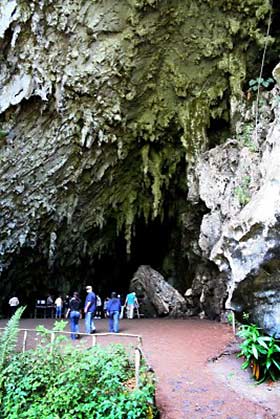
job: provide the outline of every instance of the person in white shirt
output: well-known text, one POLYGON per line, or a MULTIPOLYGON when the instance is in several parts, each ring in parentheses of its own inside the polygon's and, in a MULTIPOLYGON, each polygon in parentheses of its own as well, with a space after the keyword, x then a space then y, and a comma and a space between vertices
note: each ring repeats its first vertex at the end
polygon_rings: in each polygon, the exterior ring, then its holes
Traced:
POLYGON ((9 299, 10 313, 10 317, 15 313, 19 304, 19 299, 15 296, 14 296, 9 299))
POLYGON ((62 311, 63 303, 61 296, 58 296, 55 301, 56 311, 56 319, 61 319, 62 315, 62 311))

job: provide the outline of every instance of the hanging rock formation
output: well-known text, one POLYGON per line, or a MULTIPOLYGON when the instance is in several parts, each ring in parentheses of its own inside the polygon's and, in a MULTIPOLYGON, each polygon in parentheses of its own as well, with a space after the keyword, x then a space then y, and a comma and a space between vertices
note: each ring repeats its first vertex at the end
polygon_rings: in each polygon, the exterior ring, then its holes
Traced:
MULTIPOLYGON (((0 63, 0 198, 1 210, 0 265, 2 306, 10 293, 16 289, 24 297, 52 287, 64 291, 83 286, 86 279, 100 281, 104 287, 113 273, 107 271, 102 279, 96 273, 97 266, 104 260, 101 273, 110 266, 109 257, 117 282, 123 275, 117 245, 119 238, 126 242, 126 252, 131 254, 130 274, 150 257, 150 251, 143 256, 144 238, 137 244, 137 236, 143 225, 166 226, 169 235, 162 246, 160 233, 155 266, 182 295, 187 290, 185 313, 217 318, 226 304, 233 304, 232 295, 241 283, 258 274, 259 268, 276 257, 278 250, 277 222, 278 212, 278 123, 275 118, 280 106, 272 103, 278 93, 263 99, 258 140, 249 147, 251 127, 254 118, 244 103, 242 89, 259 65, 259 53, 263 50, 270 7, 270 0, 84 0, 2 0, 0 4, 0 47, 3 54, 0 63)), ((177 309, 171 305, 167 312, 174 316, 177 309)), ((163 298, 159 313, 166 312, 163 298)), ((273 76, 279 80, 279 67, 273 76)), ((180 313, 183 304, 178 296, 180 313)), ((127 278, 122 287, 129 287, 127 278)))

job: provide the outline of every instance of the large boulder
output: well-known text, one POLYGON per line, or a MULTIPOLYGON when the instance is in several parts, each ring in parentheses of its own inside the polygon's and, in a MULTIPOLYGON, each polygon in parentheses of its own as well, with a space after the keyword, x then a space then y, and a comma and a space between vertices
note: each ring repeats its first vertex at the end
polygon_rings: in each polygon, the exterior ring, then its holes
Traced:
POLYGON ((186 310, 186 303, 184 297, 173 287, 169 283, 165 281, 163 276, 158 272, 149 266, 147 265, 141 265, 133 276, 131 283, 131 289, 135 291, 141 302, 141 309, 149 314, 153 315, 175 317, 183 317, 186 310))

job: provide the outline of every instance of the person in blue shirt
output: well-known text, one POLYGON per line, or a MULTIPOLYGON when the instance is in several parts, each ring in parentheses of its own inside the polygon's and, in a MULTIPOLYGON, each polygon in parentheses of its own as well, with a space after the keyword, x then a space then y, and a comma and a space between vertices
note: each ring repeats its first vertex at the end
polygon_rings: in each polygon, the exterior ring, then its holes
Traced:
POLYGON ((119 318, 121 310, 121 302, 119 298, 117 298, 116 293, 112 291, 111 298, 107 304, 107 313, 109 324, 109 332, 119 333, 119 318))
POLYGON ((133 319, 134 315, 134 308, 140 307, 139 306, 139 304, 135 292, 130 292, 132 293, 127 294, 125 302, 125 306, 127 307, 127 318, 129 319, 133 319))
POLYGON ((71 335, 71 339, 74 340, 79 338, 79 320, 82 316, 81 311, 81 300, 80 300, 78 292, 74 292, 72 297, 69 303, 69 307, 66 314, 66 318, 70 318, 71 335))
POLYGON ((87 297, 86 297, 84 309, 85 317, 85 325, 86 333, 95 333, 96 329, 94 322, 94 318, 96 310, 96 296, 94 292, 92 291, 92 287, 87 285, 86 289, 87 293, 87 297))

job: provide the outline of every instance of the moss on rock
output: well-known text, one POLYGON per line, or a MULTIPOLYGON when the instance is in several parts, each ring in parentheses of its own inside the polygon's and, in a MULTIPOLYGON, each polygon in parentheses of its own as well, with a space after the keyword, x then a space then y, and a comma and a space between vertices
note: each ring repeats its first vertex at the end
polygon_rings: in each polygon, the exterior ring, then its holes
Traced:
POLYGON ((142 0, 80 1, 76 0, 40 1, 17 0, 11 17, 2 18, 4 54, 2 75, 3 93, 0 97, 1 127, 11 134, 0 150, 0 158, 5 163, 1 172, 1 200, 3 211, 1 226, 5 238, 1 242, 2 270, 9 266, 3 262, 24 246, 36 246, 34 237, 45 236, 45 254, 48 254, 49 235, 53 229, 58 232, 56 250, 63 261, 66 253, 76 262, 84 251, 90 255, 106 248, 107 238, 98 235, 113 219, 118 233, 124 228, 128 244, 136 218, 143 215, 146 221, 163 216, 164 203, 169 189, 178 182, 178 177, 184 178, 184 192, 187 197, 187 176, 200 153, 208 147, 207 130, 210 119, 219 118, 229 112, 229 101, 242 95, 241 87, 246 75, 246 54, 249 49, 257 51, 264 38, 263 28, 269 11, 269 0, 214 1, 210 0, 142 0), (91 238, 89 244, 85 238, 88 234, 91 238))

